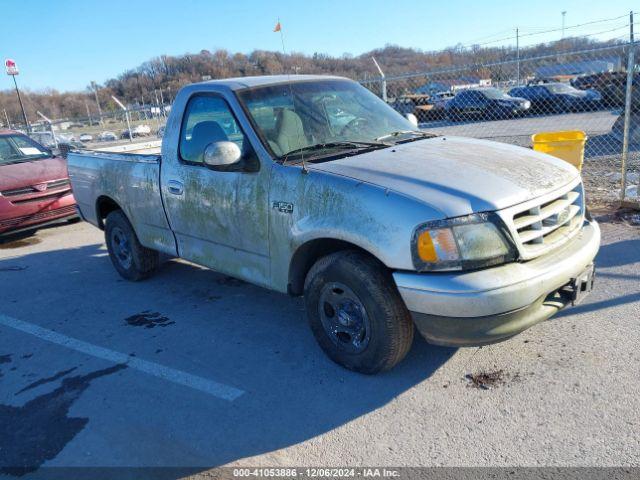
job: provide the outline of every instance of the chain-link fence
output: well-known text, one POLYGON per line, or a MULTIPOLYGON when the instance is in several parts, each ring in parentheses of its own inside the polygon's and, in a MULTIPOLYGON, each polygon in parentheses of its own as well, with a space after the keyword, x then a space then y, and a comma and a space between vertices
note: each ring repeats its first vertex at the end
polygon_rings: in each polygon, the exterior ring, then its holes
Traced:
POLYGON ((583 176, 591 205, 611 204, 621 200, 640 205, 638 190, 640 171, 640 74, 636 62, 638 55, 631 43, 625 43, 595 49, 567 52, 529 58, 517 58, 499 63, 464 65, 448 69, 367 80, 361 83, 385 100, 400 113, 416 115, 421 129, 441 134, 474 137, 510 143, 526 147, 532 146, 532 135, 542 132, 576 130, 585 132, 587 137, 584 154, 583 176), (629 126, 625 130, 625 117, 629 126))

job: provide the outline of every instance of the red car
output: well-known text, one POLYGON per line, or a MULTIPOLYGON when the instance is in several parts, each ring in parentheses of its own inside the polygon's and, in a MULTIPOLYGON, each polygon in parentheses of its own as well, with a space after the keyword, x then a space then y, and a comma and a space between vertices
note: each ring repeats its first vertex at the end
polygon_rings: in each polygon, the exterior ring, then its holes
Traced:
POLYGON ((21 230, 28 230, 61 220, 70 219, 77 215, 67 171, 66 160, 56 156, 49 150, 19 132, 0 129, 0 235, 21 230))

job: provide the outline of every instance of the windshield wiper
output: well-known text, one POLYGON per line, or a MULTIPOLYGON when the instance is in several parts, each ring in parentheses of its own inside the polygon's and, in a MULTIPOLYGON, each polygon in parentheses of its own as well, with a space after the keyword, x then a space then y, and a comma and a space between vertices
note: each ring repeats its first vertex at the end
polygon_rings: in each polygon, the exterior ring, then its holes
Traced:
POLYGON ((381 141, 385 139, 393 138, 404 135, 413 135, 419 138, 431 138, 436 136, 435 134, 414 130, 398 130, 400 131, 395 131, 385 135, 375 138, 376 141, 381 141))
POLYGON ((383 142, 372 142, 350 141, 336 141, 332 142, 319 143, 292 150, 283 156, 283 164, 285 164, 290 156, 302 154, 309 152, 314 152, 329 149, 334 149, 365 150, 389 147, 391 144, 383 142))

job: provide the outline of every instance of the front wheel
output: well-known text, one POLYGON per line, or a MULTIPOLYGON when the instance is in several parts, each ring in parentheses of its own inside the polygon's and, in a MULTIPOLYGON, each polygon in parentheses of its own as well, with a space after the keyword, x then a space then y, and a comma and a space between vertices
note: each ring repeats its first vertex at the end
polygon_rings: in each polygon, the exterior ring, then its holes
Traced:
POLYGON ((121 210, 110 212, 106 219, 105 236, 106 243, 110 258, 114 266, 120 275, 127 280, 136 281, 146 278, 152 274, 156 269, 159 263, 159 255, 157 251, 145 247, 141 245, 130 223, 127 218, 121 210))
POLYGON ((314 336, 325 353, 335 362, 349 369, 362 373, 371 374, 390 369, 404 358, 411 347, 414 331, 411 316, 397 290, 389 272, 375 259, 355 251, 342 251, 323 257, 311 269, 306 279, 304 293, 308 319, 314 336))

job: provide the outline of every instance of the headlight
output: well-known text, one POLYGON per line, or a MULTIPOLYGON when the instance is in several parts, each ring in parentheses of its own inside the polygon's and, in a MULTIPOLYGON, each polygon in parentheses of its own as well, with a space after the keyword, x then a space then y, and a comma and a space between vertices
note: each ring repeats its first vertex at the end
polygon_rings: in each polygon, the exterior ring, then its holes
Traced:
POLYGON ((419 271, 455 271, 477 269, 501 264, 516 260, 517 250, 511 239, 506 228, 498 216, 490 213, 482 213, 468 216, 426 223, 416 228, 412 241, 412 257, 415 268, 419 271))

